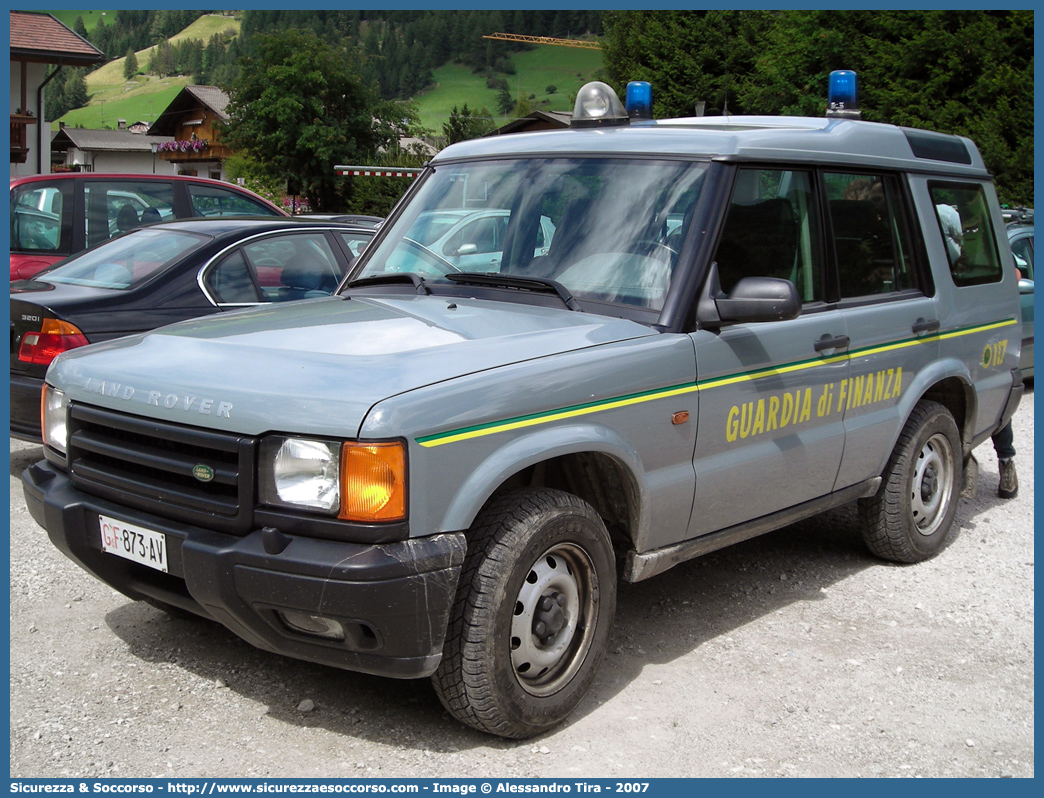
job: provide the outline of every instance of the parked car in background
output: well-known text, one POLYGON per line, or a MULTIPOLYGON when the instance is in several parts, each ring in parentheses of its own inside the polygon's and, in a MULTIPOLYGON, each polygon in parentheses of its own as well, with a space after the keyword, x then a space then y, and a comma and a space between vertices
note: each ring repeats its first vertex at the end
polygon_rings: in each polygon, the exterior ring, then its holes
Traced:
POLYGON ((335 289, 348 267, 373 235, 373 230, 320 221, 307 223, 288 219, 221 218, 178 221, 136 229, 26 279, 11 283, 10 430, 14 437, 39 440, 39 399, 43 378, 50 362, 62 351, 151 329, 177 321, 257 304, 326 296, 335 289))
MULTIPOLYGON (((479 210, 456 209, 427 212, 420 215, 407 236, 427 248, 461 271, 499 272, 503 253, 503 240, 511 214, 510 210, 493 209, 479 210)), ((547 215, 540 215, 534 257, 547 255, 556 226, 547 215)))
POLYGON ((1034 375, 1034 316, 1033 293, 1034 267, 1034 228, 1032 222, 1032 211, 1030 211, 1029 222, 1019 221, 1008 224, 1008 237, 1017 266, 1022 274, 1019 283, 1023 329, 1023 336, 1019 367, 1025 380, 1032 379, 1034 375))
POLYGON ((83 173, 61 173, 12 178, 10 182, 10 280, 24 279, 67 257, 141 225, 172 219, 213 216, 289 216, 280 208, 249 190, 225 182, 198 177, 83 173))
POLYGON ((360 226, 376 228, 384 221, 384 217, 356 214, 334 214, 312 213, 305 213, 303 214, 295 214, 294 218, 309 220, 321 220, 338 222, 360 226))

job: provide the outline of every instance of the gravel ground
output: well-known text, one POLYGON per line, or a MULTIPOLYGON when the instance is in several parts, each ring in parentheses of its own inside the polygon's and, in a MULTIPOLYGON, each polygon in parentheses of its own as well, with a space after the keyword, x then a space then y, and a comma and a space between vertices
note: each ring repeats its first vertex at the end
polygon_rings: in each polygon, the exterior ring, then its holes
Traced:
POLYGON ((112 591, 64 559, 27 514, 17 474, 42 455, 39 448, 11 440, 11 775, 26 777, 636 777, 817 776, 1033 777, 1034 696, 1033 395, 1028 392, 1014 422, 1021 492, 1015 501, 996 498, 997 464, 989 443, 977 450, 982 469, 976 498, 960 503, 958 537, 938 558, 912 567, 875 561, 862 547, 849 507, 710 555, 638 584, 621 586, 611 647, 590 694, 568 722, 536 740, 513 742, 492 738, 458 725, 443 711, 428 682, 381 679, 300 662, 256 650, 216 624, 193 618, 171 617, 112 591))

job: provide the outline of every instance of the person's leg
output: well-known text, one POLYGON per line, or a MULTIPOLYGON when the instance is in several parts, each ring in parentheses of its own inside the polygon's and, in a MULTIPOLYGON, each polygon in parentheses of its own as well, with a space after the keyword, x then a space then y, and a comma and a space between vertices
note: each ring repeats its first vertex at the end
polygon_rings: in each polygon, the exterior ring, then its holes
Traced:
POLYGON ((1006 499, 1015 498, 1018 491, 1018 481, 1014 462, 1015 450, 1013 443, 1013 430, 1010 422, 992 436, 992 441, 997 454, 1000 474, 998 489, 998 496, 1006 499))

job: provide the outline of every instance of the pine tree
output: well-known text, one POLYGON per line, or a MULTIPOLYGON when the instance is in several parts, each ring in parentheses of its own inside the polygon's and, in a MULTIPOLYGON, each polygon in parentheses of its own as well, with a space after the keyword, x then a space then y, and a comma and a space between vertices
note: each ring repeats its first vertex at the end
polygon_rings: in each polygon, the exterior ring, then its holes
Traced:
POLYGON ((125 58, 123 69, 124 78, 127 80, 131 80, 137 73, 139 68, 137 56, 133 48, 128 48, 125 58))

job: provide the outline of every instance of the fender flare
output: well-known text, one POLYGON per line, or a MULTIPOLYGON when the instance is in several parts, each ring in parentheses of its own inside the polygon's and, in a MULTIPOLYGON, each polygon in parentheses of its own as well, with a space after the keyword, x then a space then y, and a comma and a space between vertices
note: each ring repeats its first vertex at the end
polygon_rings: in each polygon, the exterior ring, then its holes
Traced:
POLYGON ((965 416, 963 420, 957 420, 959 427, 963 445, 968 448, 973 434, 972 426, 977 413, 977 398, 973 385, 972 377, 966 363, 957 358, 949 357, 934 361, 919 373, 908 391, 904 391, 899 401, 901 422, 882 464, 882 468, 893 450, 903 427, 918 403, 939 384, 948 379, 957 379, 963 388, 965 407, 965 416))
POLYGON ((637 452, 625 438, 614 430, 596 424, 571 424, 538 430, 521 438, 513 439, 493 452, 474 468, 449 505, 438 527, 439 531, 458 531, 468 529, 481 509, 496 490, 509 478, 523 469, 559 456, 589 452, 596 452, 608 455, 618 461, 634 481, 639 498, 635 534, 649 524, 649 510, 644 499, 648 490, 642 462, 637 452))

